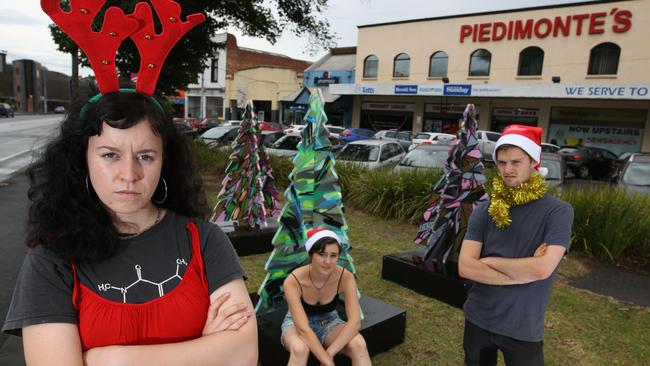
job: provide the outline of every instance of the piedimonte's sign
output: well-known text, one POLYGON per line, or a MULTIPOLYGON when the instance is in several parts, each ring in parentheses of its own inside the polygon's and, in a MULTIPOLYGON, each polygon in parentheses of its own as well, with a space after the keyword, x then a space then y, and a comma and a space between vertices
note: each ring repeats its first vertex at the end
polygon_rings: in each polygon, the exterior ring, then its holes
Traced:
POLYGON ((412 84, 403 86, 392 84, 339 84, 329 86, 330 93, 340 95, 419 95, 423 96, 508 97, 524 97, 590 99, 613 99, 650 100, 650 84, 591 84, 587 85, 579 84, 412 84))
POLYGON ((549 37, 569 37, 587 35, 602 34, 610 32, 617 33, 626 33, 632 26, 632 11, 615 7, 604 11, 560 15, 553 17, 546 17, 518 19, 470 24, 461 24, 460 29, 460 44, 467 41, 476 42, 488 42, 527 39, 543 39, 549 37))

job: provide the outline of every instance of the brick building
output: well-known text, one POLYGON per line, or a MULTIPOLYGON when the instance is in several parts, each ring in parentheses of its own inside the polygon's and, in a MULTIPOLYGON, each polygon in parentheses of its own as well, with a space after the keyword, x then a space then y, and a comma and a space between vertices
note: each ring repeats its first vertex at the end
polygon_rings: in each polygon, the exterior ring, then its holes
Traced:
POLYGON ((221 117, 227 119, 238 119, 240 115, 237 111, 238 103, 249 99, 253 100, 256 110, 261 120, 278 121, 279 117, 280 101, 302 85, 303 72, 311 63, 278 54, 251 49, 238 46, 236 38, 233 34, 222 33, 214 36, 213 40, 224 45, 210 61, 209 65, 199 77, 198 83, 189 85, 186 95, 186 116, 199 117, 221 117))

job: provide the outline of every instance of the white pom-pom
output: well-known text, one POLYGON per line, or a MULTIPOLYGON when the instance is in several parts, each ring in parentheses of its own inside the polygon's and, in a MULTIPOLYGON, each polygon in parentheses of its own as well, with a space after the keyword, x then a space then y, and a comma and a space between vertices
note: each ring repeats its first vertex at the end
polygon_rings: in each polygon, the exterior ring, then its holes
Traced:
POLYGON ((538 170, 539 175, 543 178, 545 178, 548 174, 548 168, 544 167, 539 167, 538 170))

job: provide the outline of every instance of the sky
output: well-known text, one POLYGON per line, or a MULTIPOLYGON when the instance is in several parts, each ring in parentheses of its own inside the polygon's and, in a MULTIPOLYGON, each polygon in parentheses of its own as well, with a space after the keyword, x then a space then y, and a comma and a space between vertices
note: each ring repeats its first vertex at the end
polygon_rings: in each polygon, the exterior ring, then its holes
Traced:
MULTIPOLYGON (((583 2, 587 0, 450 0, 330 0, 328 9, 324 12, 323 17, 328 20, 337 37, 337 47, 355 46, 357 42, 357 26, 395 21, 511 9, 558 4, 583 2)), ((70 55, 57 51, 47 27, 52 21, 41 11, 39 0, 0 0, 0 50, 6 51, 8 61, 26 58, 35 60, 51 70, 62 72, 69 75, 71 66, 70 55)), ((242 36, 238 29, 227 29, 236 36, 239 46, 283 54, 298 59, 314 61, 323 56, 328 51, 324 50, 314 56, 306 53, 307 37, 298 38, 287 29, 274 46, 265 40, 242 36)), ((83 69, 80 74, 85 75, 90 74, 90 69, 83 69)))

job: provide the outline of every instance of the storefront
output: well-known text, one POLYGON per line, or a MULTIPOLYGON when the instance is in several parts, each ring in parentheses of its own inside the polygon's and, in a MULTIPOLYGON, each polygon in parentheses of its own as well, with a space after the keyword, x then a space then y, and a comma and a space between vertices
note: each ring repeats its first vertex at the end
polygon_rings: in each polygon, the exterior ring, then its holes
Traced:
POLYGON ((551 112, 548 138, 549 142, 558 145, 584 145, 604 148, 618 155, 624 152, 636 152, 641 151, 645 124, 647 117, 648 111, 640 109, 615 109, 593 108, 552 107, 551 112))
POLYGON ((515 124, 531 126, 538 126, 539 122, 539 109, 513 108, 493 108, 491 122, 491 131, 501 132, 508 124, 515 124))
POLYGON ((413 126, 413 118, 415 107, 413 103, 395 103, 373 102, 362 103, 360 126, 362 128, 377 130, 395 129, 400 130, 412 130, 413 126))
MULTIPOLYGON (((467 105, 459 104, 437 104, 426 103, 424 106, 424 110, 422 132, 439 132, 452 134, 456 134, 460 126, 460 121, 463 117, 463 113, 467 105)), ((475 106, 477 114, 476 118, 478 119, 478 117, 480 106, 476 105, 475 106)))
POLYGON ((330 85, 332 94, 354 97, 353 127, 410 129, 414 132, 427 131, 453 132, 466 104, 480 105, 479 129, 501 131, 509 124, 535 125, 544 129, 543 141, 564 144, 575 141, 609 148, 613 151, 650 151, 650 47, 646 47, 650 26, 650 0, 593 1, 490 12, 407 20, 358 26, 356 77, 354 84, 330 85), (569 116, 569 111, 581 110, 583 114, 569 116), (398 112, 393 106, 410 106, 398 112), (567 140, 557 136, 570 133, 567 140))

